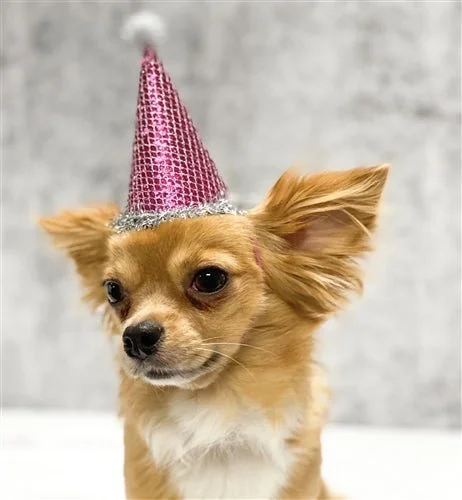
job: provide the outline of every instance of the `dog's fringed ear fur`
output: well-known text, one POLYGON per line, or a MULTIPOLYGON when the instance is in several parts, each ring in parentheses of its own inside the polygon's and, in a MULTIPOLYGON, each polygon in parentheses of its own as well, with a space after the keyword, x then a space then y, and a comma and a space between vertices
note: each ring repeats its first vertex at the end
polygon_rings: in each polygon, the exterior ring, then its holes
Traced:
POLYGON ((72 211, 65 211, 54 217, 46 217, 39 219, 38 223, 52 238, 54 245, 65 252, 75 263, 76 269, 82 280, 86 293, 83 298, 95 309, 106 302, 106 294, 104 289, 101 285, 107 257, 107 243, 112 231, 108 224, 119 213, 119 209, 113 204, 72 211))
POLYGON ((379 166, 301 176, 290 170, 283 175, 271 190, 266 200, 250 214, 256 228, 258 241, 261 246, 263 266, 268 286, 306 317, 319 320, 341 308, 352 291, 362 291, 361 272, 355 259, 371 249, 371 236, 375 228, 379 204, 388 173, 388 166, 379 166))

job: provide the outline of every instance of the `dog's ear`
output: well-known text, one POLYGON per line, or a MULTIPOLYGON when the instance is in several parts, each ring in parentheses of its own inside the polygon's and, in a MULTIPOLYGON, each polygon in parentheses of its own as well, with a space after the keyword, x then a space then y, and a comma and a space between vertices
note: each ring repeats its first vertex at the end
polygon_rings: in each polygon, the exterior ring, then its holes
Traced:
POLYGON ((346 171, 321 173, 309 176, 299 176, 290 170, 281 177, 270 192, 265 202, 255 210, 254 217, 258 225, 270 233, 278 236, 285 240, 293 250, 304 251, 312 253, 354 254, 367 250, 371 232, 374 230, 378 207, 384 185, 387 177, 388 167, 380 167, 358 168, 346 171))
POLYGON ((95 307, 106 302, 105 292, 101 284, 107 257, 107 243, 112 231, 108 224, 120 212, 114 204, 106 205, 72 211, 65 211, 54 217, 46 217, 39 219, 38 223, 52 238, 54 245, 65 252, 74 262, 78 273, 82 279, 86 292, 85 299, 95 307))
POLYGON ((275 286, 283 286, 273 281, 279 276, 298 293, 307 297, 307 287, 311 287, 308 293, 318 298, 316 308, 324 314, 336 309, 347 291, 361 289, 360 273, 354 258, 371 249, 371 235, 375 228, 379 204, 388 172, 388 166, 379 166, 301 176, 290 170, 283 175, 271 190, 265 201, 250 214, 254 222, 259 240, 266 251, 263 259, 267 261, 266 268, 275 286))

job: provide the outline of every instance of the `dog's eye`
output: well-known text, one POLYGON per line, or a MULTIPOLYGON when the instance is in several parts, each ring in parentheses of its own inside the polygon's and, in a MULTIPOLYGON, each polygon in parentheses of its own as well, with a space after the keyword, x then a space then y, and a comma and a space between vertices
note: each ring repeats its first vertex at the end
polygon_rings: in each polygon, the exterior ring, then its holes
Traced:
POLYGON ((104 284, 105 288, 106 286, 108 300, 110 304, 114 304, 120 302, 123 298, 123 291, 121 285, 115 281, 107 280, 104 284))
POLYGON ((196 273, 193 279, 192 286, 196 291, 203 293, 212 293, 216 292, 220 290, 227 284, 228 278, 226 272, 216 267, 210 267, 203 269, 196 273))

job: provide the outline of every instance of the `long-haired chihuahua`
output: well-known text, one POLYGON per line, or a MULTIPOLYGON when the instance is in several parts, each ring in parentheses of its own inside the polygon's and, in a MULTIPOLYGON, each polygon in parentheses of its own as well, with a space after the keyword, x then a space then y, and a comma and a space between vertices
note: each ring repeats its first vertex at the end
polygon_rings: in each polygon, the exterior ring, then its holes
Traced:
POLYGON ((321 476, 321 433, 326 418, 327 392, 321 368, 316 363, 314 332, 328 317, 343 307, 353 292, 361 291, 362 281, 358 259, 369 249, 388 168, 380 166, 302 176, 290 170, 278 180, 262 204, 247 214, 219 215, 173 220, 150 229, 116 233, 109 224, 120 213, 114 204, 67 212, 41 220, 41 226, 52 236, 54 243, 72 258, 85 290, 85 298, 93 308, 104 308, 105 324, 109 333, 117 338, 120 373, 120 409, 124 422, 125 472, 126 494, 129 499, 298 499, 311 500, 332 498, 321 476))

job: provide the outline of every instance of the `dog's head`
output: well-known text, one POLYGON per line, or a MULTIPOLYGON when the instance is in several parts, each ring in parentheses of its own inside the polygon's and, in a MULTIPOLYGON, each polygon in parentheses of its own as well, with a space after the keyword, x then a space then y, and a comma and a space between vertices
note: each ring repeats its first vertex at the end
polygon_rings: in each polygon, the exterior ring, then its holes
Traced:
POLYGON ((237 362, 237 353, 249 340, 253 330, 269 322, 283 322, 293 314, 314 326, 342 306, 350 292, 361 288, 361 278, 355 259, 370 248, 370 236, 375 227, 377 209, 387 174, 386 166, 320 174, 304 177, 290 171, 283 175, 260 206, 246 215, 220 215, 172 221, 153 229, 115 234, 110 227, 110 221, 119 214, 115 205, 64 213, 56 217, 42 219, 41 224, 74 261, 86 289, 86 297, 96 308, 104 304, 109 331, 119 338, 121 363, 128 375, 143 378, 153 384, 199 387, 209 384, 229 363, 237 362))

